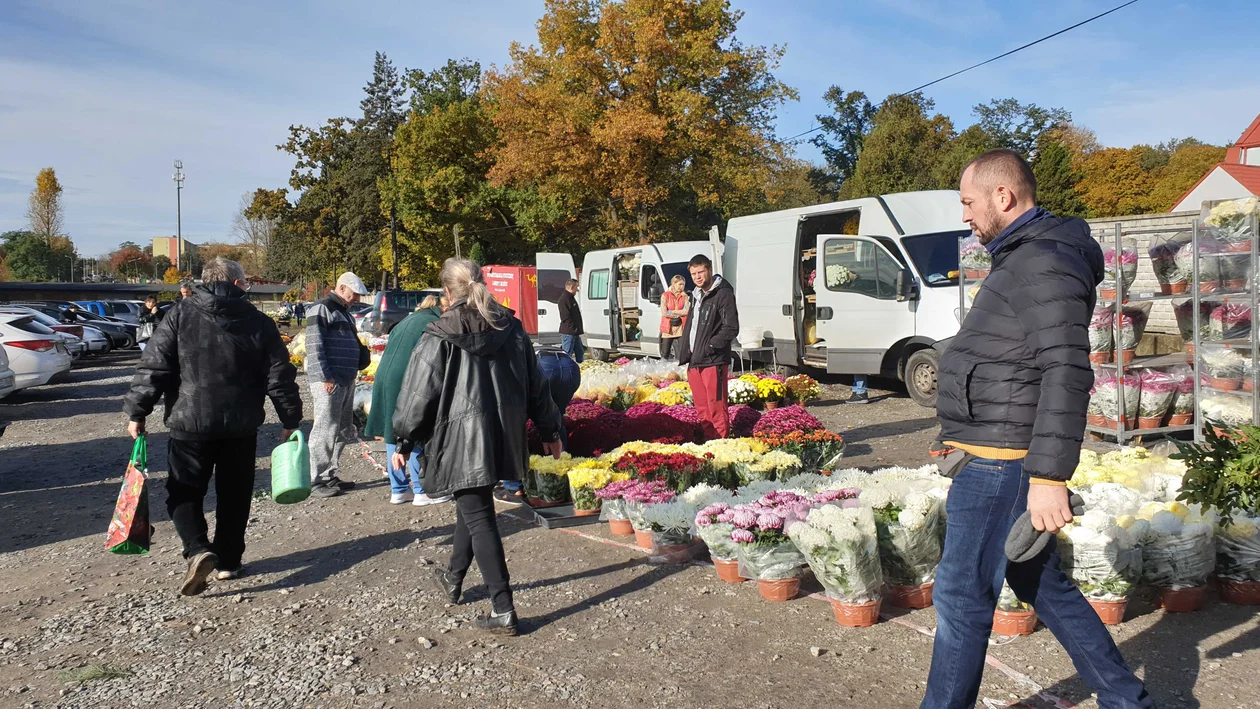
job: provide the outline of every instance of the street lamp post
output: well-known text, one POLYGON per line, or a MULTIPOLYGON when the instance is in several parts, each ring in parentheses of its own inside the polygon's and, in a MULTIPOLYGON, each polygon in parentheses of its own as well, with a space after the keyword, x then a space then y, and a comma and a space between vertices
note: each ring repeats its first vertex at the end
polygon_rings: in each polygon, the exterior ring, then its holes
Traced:
POLYGON ((185 176, 182 171, 183 165, 182 160, 176 159, 173 164, 175 169, 173 176, 173 180, 177 186, 177 233, 176 256, 176 269, 180 270, 180 262, 182 255, 182 204, 181 196, 183 184, 185 176))

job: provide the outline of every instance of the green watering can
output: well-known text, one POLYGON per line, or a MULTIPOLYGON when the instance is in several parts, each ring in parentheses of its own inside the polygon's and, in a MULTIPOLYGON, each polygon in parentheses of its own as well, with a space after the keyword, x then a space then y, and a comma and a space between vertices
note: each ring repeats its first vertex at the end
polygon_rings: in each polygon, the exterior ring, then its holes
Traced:
POLYGON ((272 480, 272 499, 279 504, 289 504, 298 503, 308 498, 311 492, 309 452, 305 437, 301 430, 296 430, 287 441, 280 444, 273 450, 271 458, 272 480))

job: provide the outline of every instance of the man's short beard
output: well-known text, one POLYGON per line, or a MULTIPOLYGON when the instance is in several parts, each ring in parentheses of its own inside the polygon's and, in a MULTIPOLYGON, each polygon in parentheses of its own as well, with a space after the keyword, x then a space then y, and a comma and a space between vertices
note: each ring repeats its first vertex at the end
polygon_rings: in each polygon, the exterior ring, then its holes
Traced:
POLYGON ((976 234, 981 244, 986 245, 994 240, 1004 229, 999 222, 998 211, 994 205, 990 204, 984 209, 984 217, 987 224, 983 229, 976 230, 976 234))

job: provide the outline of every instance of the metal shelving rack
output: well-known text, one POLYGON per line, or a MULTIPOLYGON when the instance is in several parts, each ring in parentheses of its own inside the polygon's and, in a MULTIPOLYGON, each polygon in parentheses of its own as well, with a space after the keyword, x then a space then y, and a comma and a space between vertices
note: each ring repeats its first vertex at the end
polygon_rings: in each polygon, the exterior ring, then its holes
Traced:
MULTIPOLYGON (((1194 344, 1195 360, 1194 401, 1195 405, 1194 428, 1195 440, 1201 442, 1206 421, 1202 411, 1204 390, 1213 395, 1229 395, 1250 398, 1252 405, 1252 424, 1260 422, 1260 387, 1256 386, 1257 359, 1260 354, 1256 319, 1257 307, 1257 282, 1260 266, 1260 218, 1253 214, 1249 219, 1250 252, 1217 252, 1204 254, 1201 248, 1201 240, 1206 228, 1202 217, 1194 222, 1192 243, 1194 251, 1191 292, 1193 302, 1194 344), (1249 348, 1252 368, 1252 391, 1222 390, 1205 386, 1199 372, 1198 361, 1203 356, 1203 345, 1249 348), (1203 340, 1201 326, 1201 304, 1225 303, 1245 303, 1250 309, 1251 318, 1248 337, 1216 340, 1203 340), (1237 257, 1249 253, 1245 292, 1238 293, 1200 293, 1200 259, 1205 258, 1237 257)), ((1203 213, 1219 202, 1204 204, 1203 213)))
MULTIPOLYGON (((1129 237, 1167 233, 1168 229, 1138 229, 1124 230, 1118 222, 1114 227, 1112 236, 1116 257, 1116 297, 1105 301, 1099 294, 1099 302, 1110 302, 1113 310, 1112 318, 1114 362, 1093 365, 1095 369, 1115 369, 1121 381, 1117 383, 1117 424, 1115 428, 1104 426, 1087 425, 1086 430, 1093 433, 1115 437, 1118 445, 1123 445, 1128 441, 1149 436, 1189 432, 1196 430, 1196 425, 1166 426, 1150 429, 1128 428, 1123 413, 1127 411, 1125 397, 1126 393, 1123 379, 1131 370, 1187 365, 1185 352, 1171 354, 1136 357, 1130 362, 1124 362, 1120 327, 1124 306, 1139 303, 1165 301, 1193 297, 1190 293, 1166 295, 1154 292, 1128 293, 1121 270, 1121 259, 1123 239, 1129 237)), ((1138 259, 1149 259, 1149 254, 1145 254, 1139 248, 1138 259)), ((1100 237, 1099 241, 1105 245, 1104 237, 1100 237)), ((1195 369, 1195 363, 1191 362, 1190 366, 1195 369)))

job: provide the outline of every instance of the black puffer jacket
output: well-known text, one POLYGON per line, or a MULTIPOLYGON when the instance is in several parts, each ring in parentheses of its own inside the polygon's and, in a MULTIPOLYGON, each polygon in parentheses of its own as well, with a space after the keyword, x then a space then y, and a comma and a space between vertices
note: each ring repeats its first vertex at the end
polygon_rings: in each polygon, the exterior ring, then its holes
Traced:
POLYGON ((1089 350, 1087 327, 1095 301, 1095 288, 1103 276, 1103 258, 1099 245, 1091 239, 1088 225, 1080 219, 1051 217, 1031 223, 1012 234, 993 257, 993 265, 959 331, 940 363, 937 410, 941 428, 940 441, 1027 451, 1023 469, 1032 477, 1064 481, 1070 478, 1078 462, 1093 375, 1088 358, 1089 350))
POLYGON ((722 365, 729 366, 732 361, 732 344, 739 332, 739 321, 734 290, 726 280, 717 275, 717 281, 707 294, 702 294, 699 288, 694 289, 689 310, 679 342, 678 362, 693 368, 698 368, 722 365), (695 328, 694 349, 692 345, 692 332, 695 328))
POLYGON ((142 421, 151 413, 161 395, 166 394, 165 420, 172 438, 187 440, 213 440, 252 436, 265 421, 264 400, 269 396, 285 429, 297 429, 302 417, 302 404, 295 380, 296 371, 274 322, 247 302, 244 291, 226 282, 195 286, 192 296, 169 310, 149 340, 123 406, 131 421, 142 421))
POLYGON ((506 324, 501 330, 490 326, 476 309, 459 300, 440 319, 429 325, 412 355, 392 419, 397 451, 407 457, 418 442, 423 446, 423 485, 431 497, 494 484, 498 480, 522 480, 528 464, 526 421, 532 420, 545 441, 557 441, 562 417, 540 372, 532 344, 512 312, 496 304, 492 306, 506 324))

